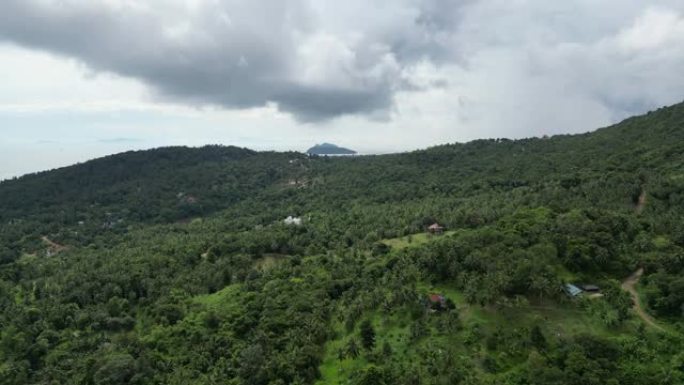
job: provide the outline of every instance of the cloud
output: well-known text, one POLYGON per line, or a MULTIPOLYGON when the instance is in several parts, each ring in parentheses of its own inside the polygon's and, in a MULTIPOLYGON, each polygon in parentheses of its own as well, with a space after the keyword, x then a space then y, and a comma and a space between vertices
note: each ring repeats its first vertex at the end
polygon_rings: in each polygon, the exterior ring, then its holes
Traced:
MULTIPOLYGON (((450 102, 453 127, 462 128, 461 138, 498 137, 518 137, 587 131, 613 123, 628 116, 642 113, 660 106, 683 101, 684 73, 678 68, 684 68, 684 34, 681 29, 684 18, 684 3, 672 1, 659 2, 659 7, 652 7, 649 2, 636 0, 595 2, 578 0, 565 2, 523 1, 491 1, 476 2, 463 9, 458 25, 450 36, 457 58, 437 64, 429 72, 434 79, 442 78, 448 85, 443 97, 450 102)), ((440 106, 440 116, 449 116, 446 106, 440 106)))
POLYGON ((344 114, 368 113, 390 107, 394 87, 398 84, 398 67, 391 52, 382 43, 369 45, 358 37, 326 33, 322 21, 307 2, 296 0, 257 2, 212 0, 185 2, 150 1, 145 3, 128 1, 77 1, 7 0, 0 7, 0 37, 22 45, 43 49, 79 59, 95 71, 111 72, 141 80, 152 87, 159 98, 199 105, 213 104, 231 108, 245 108, 261 106, 273 101, 282 109, 293 113, 302 120, 320 120, 344 114))
POLYGON ((292 115, 300 122, 329 122, 332 118, 361 116, 375 122, 392 122, 403 127, 426 122, 428 111, 437 112, 445 127, 443 137, 519 136, 586 130, 653 107, 681 100, 684 83, 684 4, 679 0, 661 0, 655 8, 647 0, 573 0, 561 2, 544 0, 420 0, 323 2, 310 0, 245 1, 241 0, 90 0, 4 0, 0 8, 0 39, 78 60, 92 71, 136 79, 148 86, 157 101, 194 106, 216 106, 230 110, 273 106, 292 115))

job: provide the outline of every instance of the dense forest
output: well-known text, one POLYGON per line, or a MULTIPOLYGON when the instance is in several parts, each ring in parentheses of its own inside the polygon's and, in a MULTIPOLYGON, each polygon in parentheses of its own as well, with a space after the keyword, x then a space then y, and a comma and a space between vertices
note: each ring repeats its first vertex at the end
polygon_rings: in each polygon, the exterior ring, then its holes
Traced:
POLYGON ((591 133, 519 140, 495 139, 445 145, 403 154, 330 158, 295 153, 259 152, 234 147, 168 148, 126 153, 0 182, 0 384, 252 384, 389 384, 625 385, 684 384, 684 103, 655 111, 591 133), (568 287, 586 289, 579 296, 568 287))

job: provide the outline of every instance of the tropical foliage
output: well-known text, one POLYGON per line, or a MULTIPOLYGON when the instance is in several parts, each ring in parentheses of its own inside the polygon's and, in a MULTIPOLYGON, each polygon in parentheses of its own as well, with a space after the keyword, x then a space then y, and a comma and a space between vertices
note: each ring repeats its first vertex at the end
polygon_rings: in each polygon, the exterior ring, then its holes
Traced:
POLYGON ((261 153, 232 147, 170 148, 121 154, 0 183, 0 384, 526 384, 682 384, 684 375, 684 104, 659 110, 589 134, 518 140, 495 139, 440 146, 405 154, 340 158, 310 157, 296 153, 261 153), (646 311, 657 320, 653 325, 639 318, 620 282, 640 267, 646 271, 637 287, 646 311), (600 286, 602 296, 570 299, 562 289, 564 283, 590 283, 600 286), (448 229, 444 235, 426 235, 426 228, 437 221, 448 229), (287 216, 300 217, 301 225, 282 222, 287 216))

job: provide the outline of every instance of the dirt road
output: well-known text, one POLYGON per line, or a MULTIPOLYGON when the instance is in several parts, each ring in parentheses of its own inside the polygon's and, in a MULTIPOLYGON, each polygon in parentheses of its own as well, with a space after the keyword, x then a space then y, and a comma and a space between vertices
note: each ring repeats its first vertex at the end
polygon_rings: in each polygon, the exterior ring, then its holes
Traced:
POLYGON ((641 214, 646 204, 647 200, 647 195, 645 190, 642 190, 642 191, 638 199, 637 206, 636 204, 635 210, 637 214, 641 214))
POLYGON ((67 246, 61 245, 51 240, 45 236, 44 236, 41 238, 44 243, 48 245, 48 248, 54 252, 60 252, 66 250, 67 246))
POLYGON ((643 274, 644 270, 643 268, 639 268, 622 283, 622 289, 630 293, 634 304, 634 310, 641 319, 647 324, 661 331, 665 331, 662 327, 658 325, 655 321, 643 308, 638 294, 635 287, 639 280, 643 274))

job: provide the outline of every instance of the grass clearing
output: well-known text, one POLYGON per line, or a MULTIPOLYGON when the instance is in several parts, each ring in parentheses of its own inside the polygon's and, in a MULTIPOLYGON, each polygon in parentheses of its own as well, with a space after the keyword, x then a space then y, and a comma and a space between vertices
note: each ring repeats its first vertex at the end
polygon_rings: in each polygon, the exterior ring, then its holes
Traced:
MULTIPOLYGON (((523 300, 519 306, 481 306, 468 304, 463 293, 447 283, 433 284, 423 282, 418 284, 418 291, 425 294, 438 293, 450 299, 456 304, 463 327, 460 332, 438 332, 433 321, 442 316, 438 312, 428 316, 429 335, 417 341, 410 340, 412 320, 406 311, 393 311, 387 314, 378 310, 367 316, 372 322, 376 333, 376 351, 381 351, 383 344, 388 343, 392 350, 392 360, 404 362, 418 359, 421 354, 432 351, 441 351, 446 345, 456 349, 464 355, 485 354, 467 340, 472 338, 473 330, 479 330, 483 338, 503 330, 526 335, 537 324, 550 342, 582 334, 594 335, 612 338, 636 332, 638 323, 629 321, 619 327, 609 328, 603 324, 577 301, 558 303, 547 300, 523 300)), ((354 332, 347 333, 342 322, 335 321, 333 326, 338 335, 335 339, 327 343, 325 355, 320 367, 321 378, 316 385, 346 383, 352 374, 364 369, 369 363, 365 351, 356 359, 347 358, 340 360, 338 356, 339 349, 345 349, 348 339, 353 336, 360 343, 358 320, 354 332)), ((514 370, 525 358, 511 353, 497 354, 507 370, 514 370)))
POLYGON ((659 236, 658 236, 653 239, 653 243, 656 249, 661 250, 662 250, 666 249, 670 247, 672 243, 667 237, 661 235, 659 236))
POLYGON ((387 239, 379 241, 389 246, 393 249, 403 249, 408 247, 419 246, 440 238, 444 237, 449 236, 456 233, 456 231, 447 231, 440 235, 435 235, 428 233, 423 233, 413 234, 402 237, 387 239))
MULTIPOLYGON (((333 326, 338 335, 334 340, 328 342, 325 348, 326 352, 320 367, 321 377, 316 383, 317 385, 332 384, 340 384, 354 373, 366 367, 369 363, 366 357, 367 352, 360 346, 361 354, 356 358, 346 358, 340 361, 338 352, 342 349, 346 349, 349 339, 354 337, 360 345, 359 329, 361 319, 357 321, 354 331, 348 334, 342 322, 335 322, 333 326)), ((384 344, 388 343, 392 349, 394 358, 401 360, 406 358, 409 344, 409 328, 410 322, 408 314, 397 311, 387 314, 376 311, 366 317, 372 322, 376 334, 375 351, 381 350, 384 344)))
POLYGON ((255 260, 254 264, 255 268, 263 271, 268 270, 274 267, 279 263, 285 260, 289 256, 284 254, 264 254, 261 258, 255 260))
POLYGON ((236 305, 235 298, 239 297, 241 293, 241 284, 234 284, 225 287, 215 293, 196 296, 191 299, 193 303, 205 306, 208 309, 225 311, 225 307, 233 307, 236 305))

